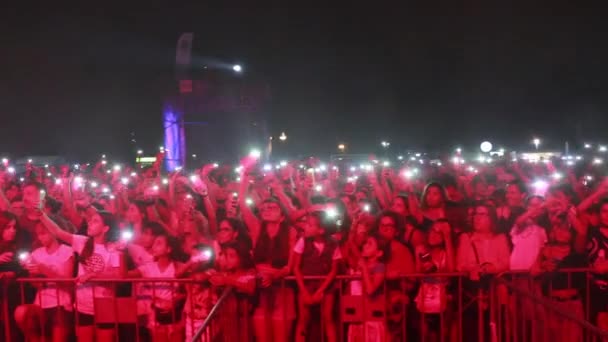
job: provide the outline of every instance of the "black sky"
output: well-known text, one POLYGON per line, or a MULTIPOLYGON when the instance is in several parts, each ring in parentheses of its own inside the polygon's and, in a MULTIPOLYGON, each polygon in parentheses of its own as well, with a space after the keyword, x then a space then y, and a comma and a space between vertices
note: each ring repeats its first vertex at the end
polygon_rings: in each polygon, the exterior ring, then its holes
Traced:
POLYGON ((608 47, 606 35, 608 29, 602 7, 571 8, 554 5, 488 7, 469 1, 458 6, 425 8, 414 5, 386 6, 355 6, 280 8, 252 6, 173 5, 169 7, 123 5, 89 8, 40 7, 2 11, 0 72, 0 152, 67 155, 73 157, 91 157, 100 152, 122 155, 129 149, 129 131, 135 131, 140 145, 151 150, 161 143, 160 100, 174 80, 175 45, 180 32, 195 32, 195 59, 210 57, 239 62, 265 78, 272 88, 271 128, 276 131, 286 130, 299 151, 329 152, 338 140, 348 142, 354 151, 369 152, 383 139, 390 139, 396 147, 446 148, 458 144, 476 144, 485 138, 507 145, 523 145, 536 134, 554 146, 578 139, 600 139, 608 126, 608 47))

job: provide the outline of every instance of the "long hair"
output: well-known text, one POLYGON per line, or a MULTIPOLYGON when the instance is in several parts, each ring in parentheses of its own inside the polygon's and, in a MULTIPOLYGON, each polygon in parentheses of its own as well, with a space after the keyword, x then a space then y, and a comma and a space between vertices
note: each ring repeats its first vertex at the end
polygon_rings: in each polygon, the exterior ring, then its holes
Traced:
POLYGON ((376 242, 379 250, 383 252, 383 255, 379 258, 379 262, 385 263, 389 261, 391 257, 390 252, 391 251, 390 242, 385 240, 379 236, 377 232, 376 233, 370 234, 369 233, 368 238, 373 238, 376 242))
MULTIPOLYGON (((6 211, 2 211, 4 212, 0 212, 0 238, 4 231, 8 225, 11 221, 15 221, 17 224, 17 218, 13 213, 6 211)), ((0 241, 0 253, 8 251, 14 251, 16 248, 16 241, 4 242, 6 241, 0 241)))
POLYGON ((400 215, 394 212, 389 210, 384 210, 381 214, 377 216, 375 224, 373 231, 373 234, 377 234, 379 231, 380 223, 383 217, 387 217, 391 218, 394 222, 397 233, 396 239, 400 241, 402 240, 402 236, 404 231, 405 224, 402 219, 400 215))
POLYGON ((237 236, 236 241, 240 243, 249 250, 253 249, 252 248, 252 241, 246 226, 241 220, 233 218, 225 218, 221 221, 226 221, 232 228, 236 233, 237 231, 237 236))
POLYGON ((275 238, 271 239, 267 231, 268 222, 262 220, 261 225, 260 236, 259 236, 253 251, 255 261, 259 263, 270 261, 274 264, 278 263, 279 261, 287 263, 287 261, 291 252, 289 249, 289 233, 291 226, 285 209, 275 198, 268 198, 262 202, 265 203, 275 203, 279 205, 283 219, 279 225, 279 231, 275 238))
POLYGON ((445 204, 446 203, 448 198, 447 193, 445 189, 440 183, 436 182, 429 182, 425 187, 422 194, 420 206, 422 210, 428 209, 427 202, 427 198, 429 190, 434 187, 438 189, 441 195, 443 203, 445 204))
POLYGON ((164 231, 158 235, 154 238, 158 238, 160 237, 164 238, 171 251, 169 254, 169 259, 174 262, 176 261, 180 261, 181 260, 184 253, 182 252, 181 245, 179 241, 176 237, 172 236, 168 233, 168 232, 164 231))
POLYGON ((138 210, 142 218, 142 223, 144 223, 149 220, 148 219, 147 211, 147 207, 146 203, 140 200, 132 200, 130 204, 134 205, 138 210))
POLYGON ((255 268, 255 264, 251 254, 247 247, 241 243, 237 241, 233 241, 223 245, 221 249, 225 252, 228 249, 233 249, 235 250, 240 261, 240 269, 247 270, 255 268))
MULTIPOLYGON (((105 233, 106 241, 116 241, 120 238, 118 237, 119 232, 118 223, 116 217, 112 214, 108 212, 104 211, 98 211, 97 213, 101 218, 104 225, 109 227, 109 230, 105 233)), ((92 256, 94 249, 94 241, 92 237, 89 237, 86 242, 84 247, 78 258, 79 262, 85 262, 92 256)))
MULTIPOLYGON (((488 216, 490 220, 491 224, 490 231, 495 234, 498 233, 498 218, 497 214, 496 209, 494 206, 482 201, 476 203, 473 207, 474 212, 477 208, 481 207, 485 208, 488 212, 488 216)), ((473 225, 473 230, 474 232, 475 228, 473 225)))

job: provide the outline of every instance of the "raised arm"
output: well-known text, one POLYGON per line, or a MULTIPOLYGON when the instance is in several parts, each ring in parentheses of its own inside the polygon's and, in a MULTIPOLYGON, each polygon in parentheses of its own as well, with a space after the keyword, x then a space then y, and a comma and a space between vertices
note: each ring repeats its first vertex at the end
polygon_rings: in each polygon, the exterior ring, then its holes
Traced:
POLYGON ((372 172, 368 173, 368 179, 376 197, 382 209, 387 209, 388 207, 388 202, 386 196, 386 194, 383 187, 379 182, 377 176, 375 172, 372 172))
POLYGON ((283 187, 283 185, 275 178, 271 184, 272 190, 274 195, 278 198, 280 202, 287 210, 289 215, 291 216, 291 215, 296 209, 293 205, 292 201, 291 200, 285 193, 283 187))
POLYGON ((249 177, 242 173, 239 189, 239 198, 238 196, 240 210, 244 221, 248 228, 254 245, 256 244, 258 239, 261 228, 258 218, 254 215, 246 201, 249 187, 249 177))
POLYGON ((72 186, 74 182, 74 178, 72 174, 69 178, 63 178, 62 181, 63 199, 64 203, 64 207, 67 214, 67 218, 75 225, 78 226, 82 223, 82 217, 79 215, 73 199, 72 190, 72 186))
POLYGON ((608 177, 602 181, 602 182, 598 187, 594 193, 582 200, 580 204, 578 205, 577 209, 579 213, 585 213, 592 205, 600 200, 608 194, 608 177))

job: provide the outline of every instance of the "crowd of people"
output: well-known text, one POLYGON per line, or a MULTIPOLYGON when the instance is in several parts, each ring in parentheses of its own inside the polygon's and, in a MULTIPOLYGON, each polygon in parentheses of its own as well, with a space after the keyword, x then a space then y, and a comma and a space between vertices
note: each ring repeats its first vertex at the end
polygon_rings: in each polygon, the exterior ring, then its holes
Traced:
MULTIPOLYGON (((251 155, 235 166, 208 164, 190 174, 180 169, 163 174, 161 153, 155 165, 133 169, 101 160, 97 165, 55 166, 37 167, 29 163, 24 175, 17 175, 5 165, 0 174, 0 276, 9 294, 1 303, 9 308, 1 318, 20 328, 11 330, 12 337, 38 341, 44 336, 63 342, 73 335, 80 341, 113 341, 119 333, 112 324, 96 323, 94 299, 127 296, 135 297, 141 338, 158 341, 188 341, 205 320, 223 287, 232 286, 245 313, 233 319, 249 332, 238 332, 257 341, 310 340, 316 317, 320 316, 319 333, 328 341, 388 341, 423 335, 432 340, 450 339, 457 334, 471 334, 467 341, 476 339, 478 314, 485 306, 476 304, 463 312, 463 330, 456 333, 456 296, 454 284, 448 276, 408 278, 412 274, 466 273, 465 289, 483 287, 486 279, 512 271, 528 271, 534 284, 527 287, 582 318, 585 308, 592 314, 586 318, 601 327, 608 328, 608 184, 597 165, 581 162, 573 166, 558 158, 533 163, 508 159, 472 165, 450 160, 435 163, 379 161, 372 157, 361 166, 345 163, 325 164, 313 158, 267 166, 251 155), (345 329, 339 323, 341 293, 361 297, 373 306, 379 302, 386 312, 385 319, 350 323, 345 329), (98 279, 146 279, 189 278, 192 283, 134 283, 119 287, 94 282, 98 279), (591 287, 586 289, 585 280, 555 272, 567 268, 592 269, 591 287), (24 290, 21 295, 15 278, 56 278, 24 290), (61 283, 58 278, 75 278, 72 284, 61 283), (336 282, 336 276, 350 275, 346 281, 336 282), (591 295, 590 308, 581 298, 591 295), (399 329, 407 313, 406 330, 399 329)), ((556 340, 573 341, 583 337, 577 327, 559 323, 554 330, 556 340)))

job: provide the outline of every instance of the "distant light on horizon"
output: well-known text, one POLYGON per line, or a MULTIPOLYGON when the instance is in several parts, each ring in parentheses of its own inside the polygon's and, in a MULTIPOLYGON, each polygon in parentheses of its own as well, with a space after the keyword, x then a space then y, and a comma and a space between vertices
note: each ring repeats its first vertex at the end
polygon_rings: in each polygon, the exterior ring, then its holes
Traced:
POLYGON ((261 151, 257 149, 251 149, 249 155, 254 158, 257 159, 259 159, 261 156, 261 151))

